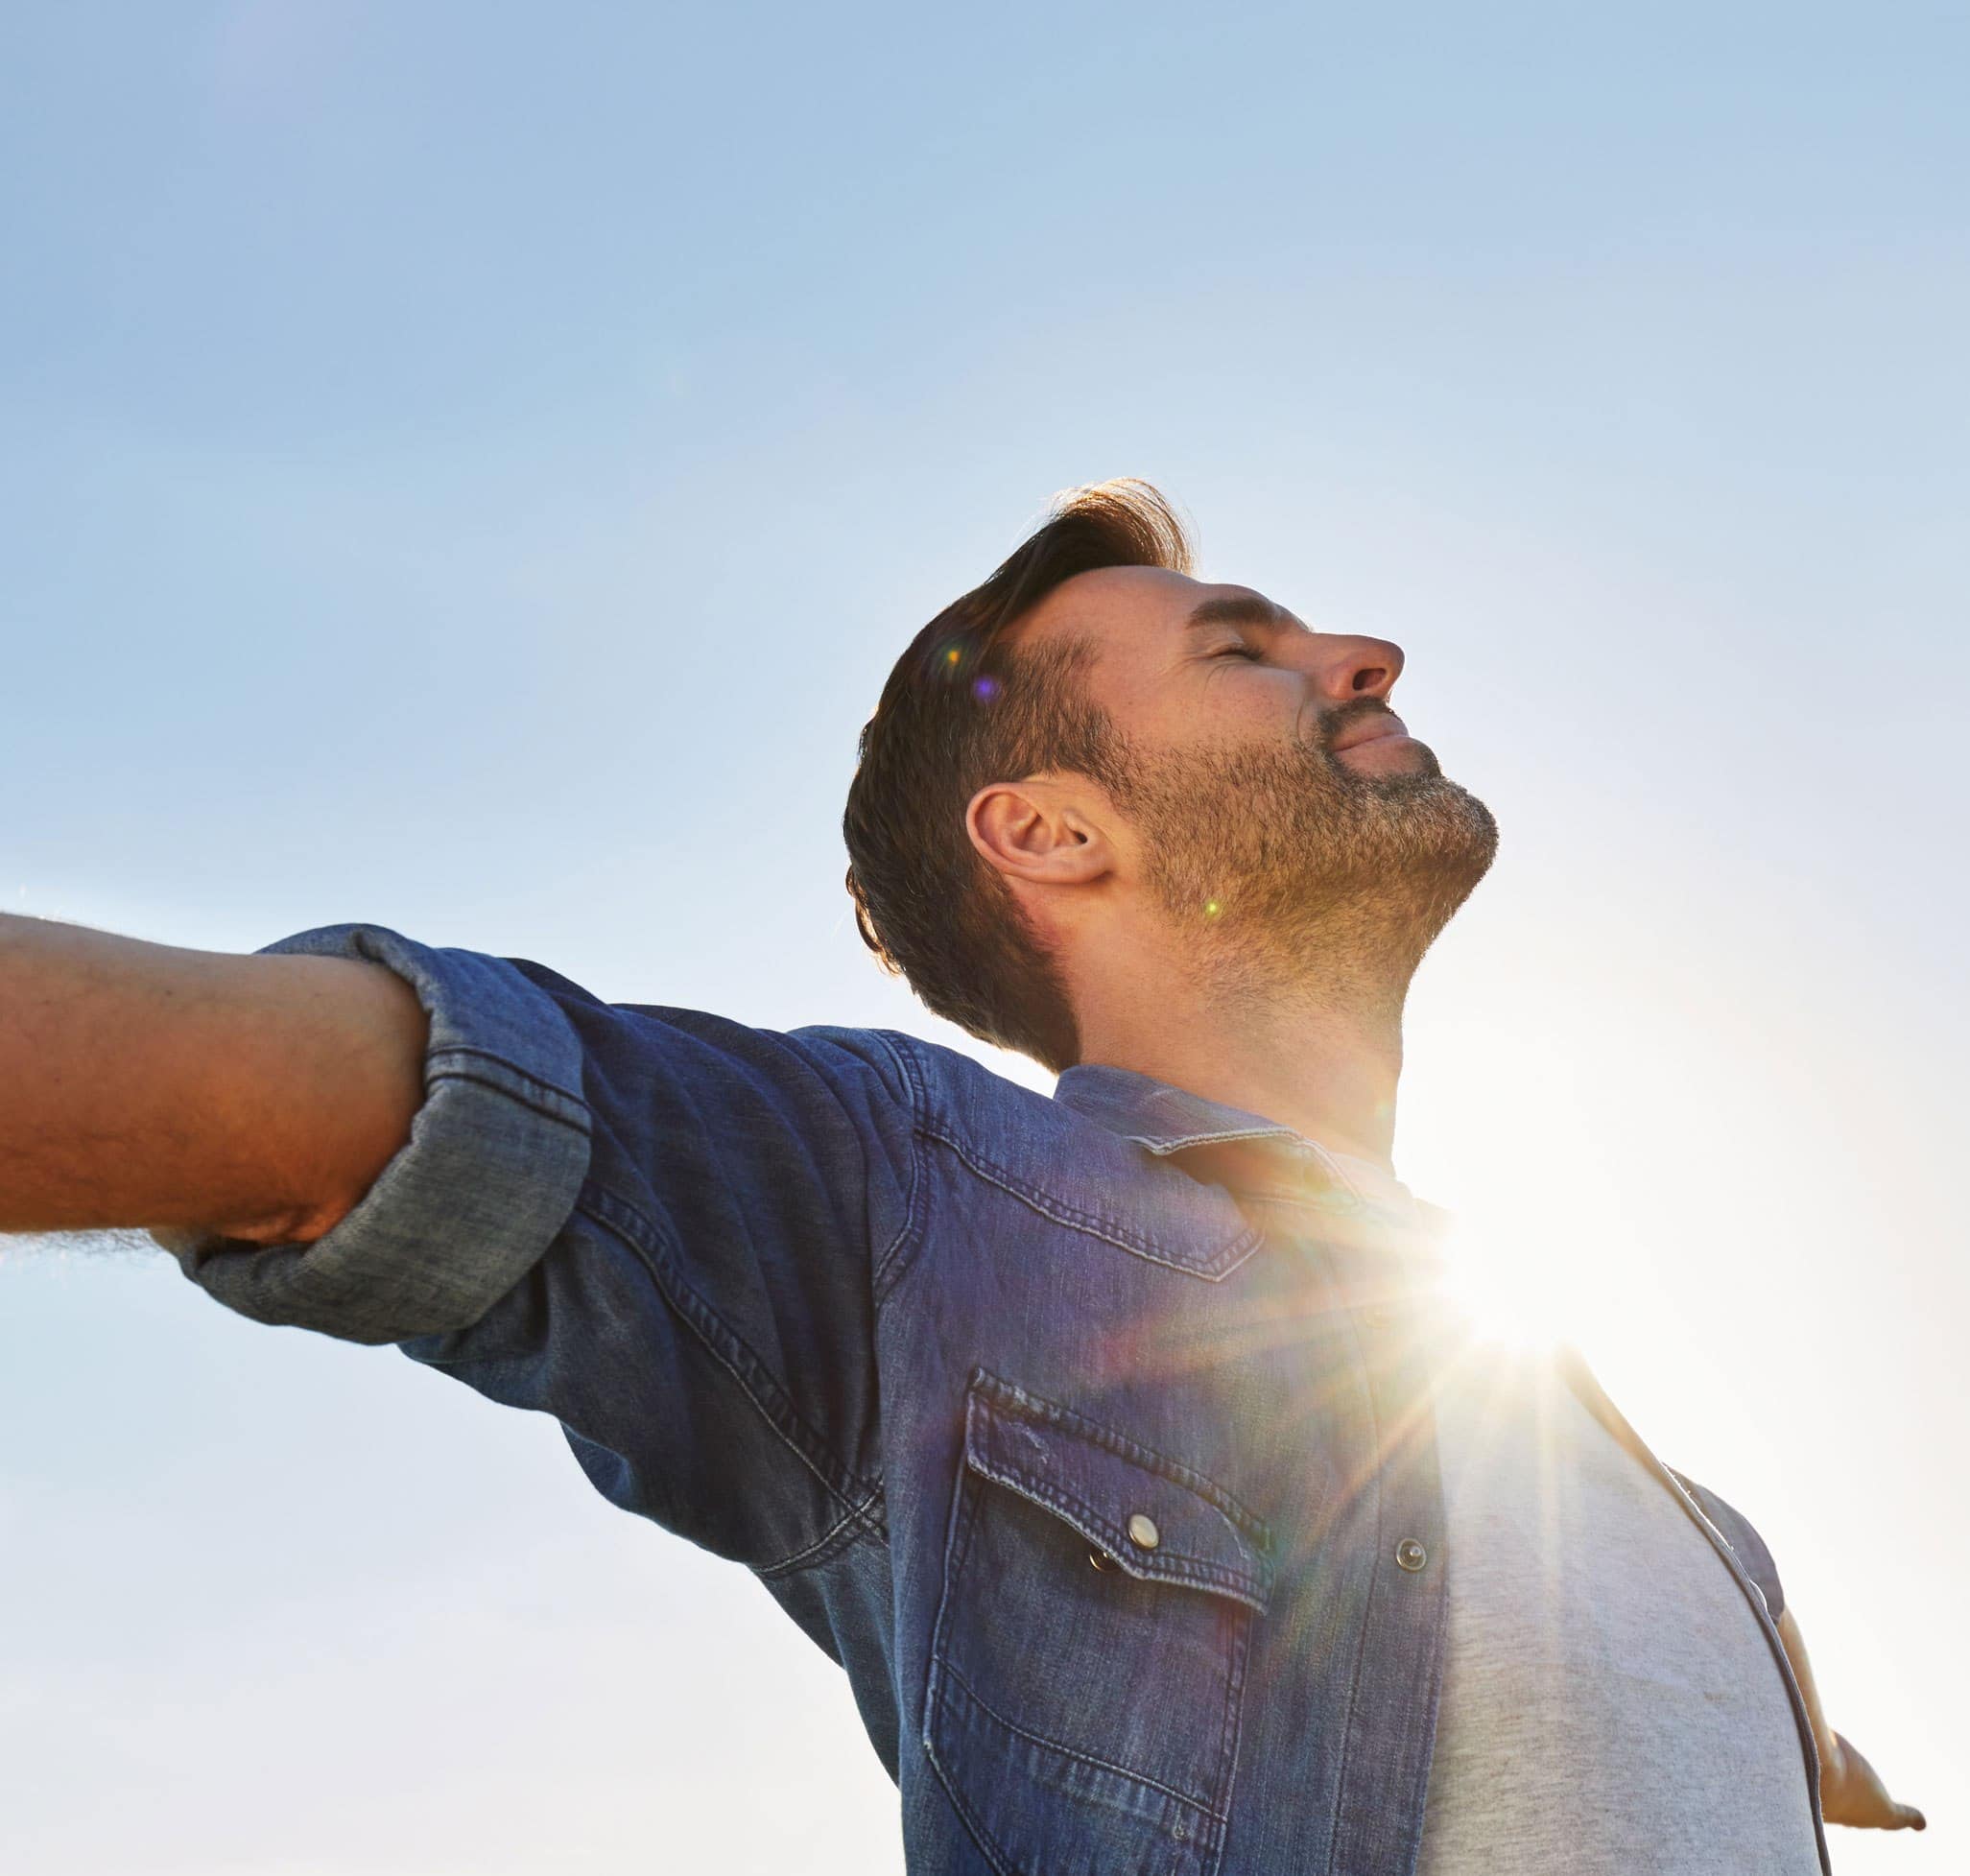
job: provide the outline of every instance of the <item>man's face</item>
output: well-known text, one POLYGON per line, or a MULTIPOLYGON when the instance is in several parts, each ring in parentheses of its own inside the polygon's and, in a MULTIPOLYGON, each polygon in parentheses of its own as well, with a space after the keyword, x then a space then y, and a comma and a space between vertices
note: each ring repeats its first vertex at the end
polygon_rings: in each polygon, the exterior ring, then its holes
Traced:
POLYGON ((1318 949, 1331 964, 1410 967, 1485 871, 1496 846, 1496 826, 1484 805, 1443 775, 1433 750, 1412 737, 1388 701, 1404 658, 1388 641, 1314 631, 1292 613, 1246 587, 1203 583, 1165 570, 1122 567, 1080 575, 1056 589, 1019 629, 1023 643, 1078 636, 1092 645, 1088 693, 1106 712, 1122 744, 1114 772, 1102 777, 1138 840, 1143 879, 1171 918, 1293 961, 1318 949))

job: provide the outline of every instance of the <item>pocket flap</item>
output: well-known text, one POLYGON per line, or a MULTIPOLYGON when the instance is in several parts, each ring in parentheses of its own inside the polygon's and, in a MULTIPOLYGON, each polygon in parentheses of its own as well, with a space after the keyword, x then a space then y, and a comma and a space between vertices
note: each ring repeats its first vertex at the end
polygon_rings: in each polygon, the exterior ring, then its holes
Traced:
POLYGON ((1269 1532, 1210 1479, 1112 1430, 980 1369, 974 1374, 966 1404, 965 1460, 970 1469, 1027 1498, 1070 1525, 1132 1577, 1231 1595, 1263 1612, 1270 1585, 1269 1532))

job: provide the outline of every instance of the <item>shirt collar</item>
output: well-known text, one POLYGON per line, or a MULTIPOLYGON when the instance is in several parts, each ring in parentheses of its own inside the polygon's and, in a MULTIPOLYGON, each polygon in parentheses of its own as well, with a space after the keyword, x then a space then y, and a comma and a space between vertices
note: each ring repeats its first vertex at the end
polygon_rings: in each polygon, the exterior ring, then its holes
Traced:
POLYGON ((1107 1064, 1076 1064, 1060 1075, 1054 1098, 1156 1155, 1167 1155, 1190 1147, 1242 1140, 1278 1141, 1286 1149, 1306 1144, 1290 1128, 1212 1101, 1127 1069, 1107 1064))
POLYGON ((1160 1158, 1243 1142, 1236 1155, 1199 1152, 1196 1159, 1209 1162, 1206 1182, 1230 1184, 1240 1198, 1356 1218, 1367 1223, 1432 1240, 1440 1238, 1450 1223, 1449 1214, 1415 1199, 1392 1174, 1362 1160, 1338 1153, 1280 1124, 1111 1064, 1076 1064, 1060 1074, 1054 1099, 1160 1158))

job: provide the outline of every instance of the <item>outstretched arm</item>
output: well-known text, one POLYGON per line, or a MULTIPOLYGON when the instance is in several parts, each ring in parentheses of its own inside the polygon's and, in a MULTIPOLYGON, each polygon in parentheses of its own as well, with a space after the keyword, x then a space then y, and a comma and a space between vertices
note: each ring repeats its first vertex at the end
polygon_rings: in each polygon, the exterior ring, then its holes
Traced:
POLYGON ((1807 1707, 1821 1764, 1821 1811, 1826 1822, 1856 1827, 1888 1829, 1926 1829, 1926 1818, 1917 1808, 1891 1799, 1878 1773, 1863 1754, 1826 1723, 1802 1634, 1790 1606, 1783 1609, 1776 1624, 1807 1707))
POLYGON ((426 1018, 414 992, 389 969, 354 960, 297 956, 235 956, 171 947, 44 920, 0 914, 0 1232, 31 1232, 110 1226, 195 1226, 260 1245, 313 1242, 354 1206, 406 1140, 420 1102, 426 1018))

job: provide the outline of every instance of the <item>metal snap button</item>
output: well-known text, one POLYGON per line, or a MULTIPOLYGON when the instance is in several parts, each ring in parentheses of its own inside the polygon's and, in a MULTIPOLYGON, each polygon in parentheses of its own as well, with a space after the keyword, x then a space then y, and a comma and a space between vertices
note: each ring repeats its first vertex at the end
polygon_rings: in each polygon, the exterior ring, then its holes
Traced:
POLYGON ((1113 1572, 1120 1567, 1113 1557, 1098 1549, 1089 1549, 1088 1561, 1095 1570, 1105 1573, 1113 1572))
POLYGON ((1129 1515, 1127 1528, 1129 1540, 1143 1550, 1153 1550, 1160 1542, 1160 1532, 1153 1519, 1141 1511, 1129 1515))
POLYGON ((1423 1569, 1427 1561, 1427 1552, 1420 1540, 1411 1537, 1399 1541, 1394 1550, 1395 1560, 1400 1568, 1407 1572, 1417 1572, 1423 1569))

